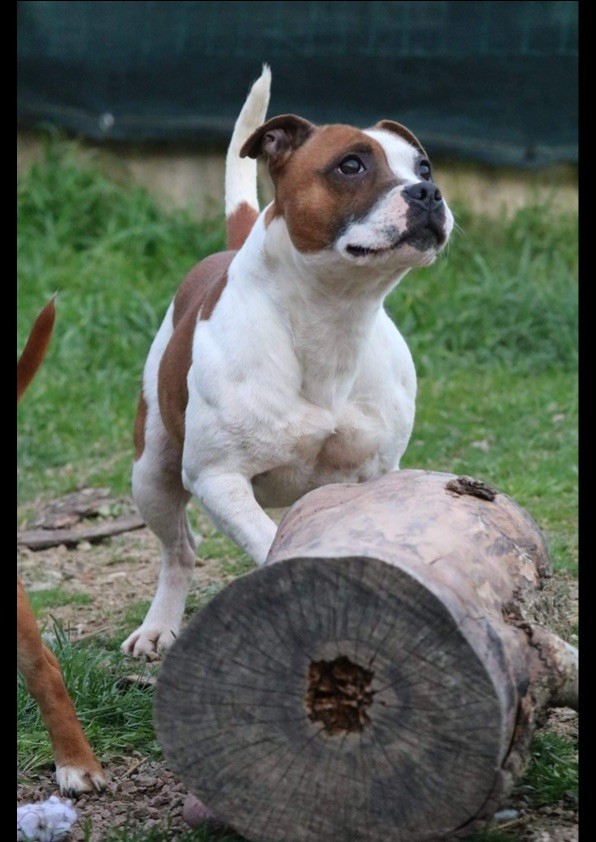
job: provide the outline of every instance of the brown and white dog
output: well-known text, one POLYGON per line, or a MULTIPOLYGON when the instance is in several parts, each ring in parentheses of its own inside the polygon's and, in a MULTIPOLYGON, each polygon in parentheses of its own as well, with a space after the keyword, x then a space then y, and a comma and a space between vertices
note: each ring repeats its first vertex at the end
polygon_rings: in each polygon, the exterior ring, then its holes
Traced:
MULTIPOLYGON (((17 669, 24 677, 28 690, 38 703, 42 718, 49 732, 54 754, 57 780, 61 794, 73 795, 92 790, 102 791, 106 785, 105 775, 86 738, 63 680, 59 664, 55 656, 43 643, 33 612, 22 584, 17 574, 17 669)), ((43 359, 49 343, 55 319, 54 299, 40 313, 34 325, 22 354, 17 363, 17 404, 33 378, 43 359)))
POLYGON ((163 556, 157 591, 143 624, 123 643, 123 651, 139 657, 169 646, 179 629, 195 561, 195 543, 186 516, 187 501, 194 494, 217 527, 245 550, 258 565, 265 561, 277 527, 262 507, 286 507, 310 490, 328 483, 364 481, 397 469, 413 428, 416 388, 415 370, 408 346, 383 308, 383 300, 411 268, 431 264, 452 233, 453 217, 432 177, 428 155, 411 131, 386 119, 366 131, 347 125, 315 125, 296 115, 282 115, 264 122, 269 98, 271 74, 267 66, 252 88, 236 123, 226 159, 226 206, 228 251, 211 255, 196 266, 184 280, 166 314, 147 359, 135 428, 136 458, 133 473, 133 495, 143 517, 162 543, 163 556), (256 160, 266 155, 275 190, 275 199, 259 213, 256 160))

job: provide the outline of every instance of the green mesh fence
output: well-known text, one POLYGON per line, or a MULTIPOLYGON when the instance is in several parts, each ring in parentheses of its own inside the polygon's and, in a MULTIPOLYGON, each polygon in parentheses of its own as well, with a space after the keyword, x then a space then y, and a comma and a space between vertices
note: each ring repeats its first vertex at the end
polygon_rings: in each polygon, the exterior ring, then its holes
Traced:
POLYGON ((264 60, 272 66, 273 84, 270 114, 293 112, 317 122, 348 122, 365 128, 383 117, 403 122, 421 139, 432 155, 447 155, 495 164, 529 167, 577 159, 577 64, 578 4, 574 2, 472 2, 374 2, 298 2, 188 2, 109 2, 42 2, 18 2, 18 119, 21 126, 57 125, 68 131, 97 140, 192 142, 198 146, 224 145, 251 81, 258 76, 264 60))

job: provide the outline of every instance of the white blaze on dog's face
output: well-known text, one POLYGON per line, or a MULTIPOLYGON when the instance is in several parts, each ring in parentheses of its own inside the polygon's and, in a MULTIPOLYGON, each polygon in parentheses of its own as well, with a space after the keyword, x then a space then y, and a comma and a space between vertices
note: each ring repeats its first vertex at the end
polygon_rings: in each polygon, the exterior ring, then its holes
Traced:
POLYGON ((346 125, 316 126, 297 116, 286 115, 271 119, 253 133, 240 152, 253 158, 263 153, 269 157, 269 168, 275 187, 275 200, 266 212, 266 225, 281 217, 294 247, 303 254, 332 253, 352 265, 399 272, 415 266, 429 265, 445 245, 453 228, 453 217, 437 186, 432 180, 431 167, 424 149, 415 137, 401 125, 385 120, 365 131, 346 125))

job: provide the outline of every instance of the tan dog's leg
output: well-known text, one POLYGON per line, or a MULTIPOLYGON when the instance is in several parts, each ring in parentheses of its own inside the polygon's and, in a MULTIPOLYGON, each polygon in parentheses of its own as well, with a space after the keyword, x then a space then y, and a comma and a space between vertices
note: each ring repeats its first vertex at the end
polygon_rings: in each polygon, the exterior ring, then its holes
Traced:
POLYGON ((29 691, 39 704, 41 714, 50 736, 55 757, 57 779, 61 793, 71 795, 93 790, 102 791, 106 785, 104 773, 89 744, 76 715, 74 707, 64 683, 58 661, 42 641, 37 624, 22 584, 17 576, 17 666, 24 678, 29 691))

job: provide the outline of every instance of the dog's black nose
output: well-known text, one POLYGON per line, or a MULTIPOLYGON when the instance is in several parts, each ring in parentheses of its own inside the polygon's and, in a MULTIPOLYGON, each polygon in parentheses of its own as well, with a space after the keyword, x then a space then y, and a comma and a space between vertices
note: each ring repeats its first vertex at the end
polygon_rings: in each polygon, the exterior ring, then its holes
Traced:
POLYGON ((442 195, 438 187, 432 181, 421 181, 406 188, 404 192, 409 199, 415 202, 431 209, 442 203, 442 195))

